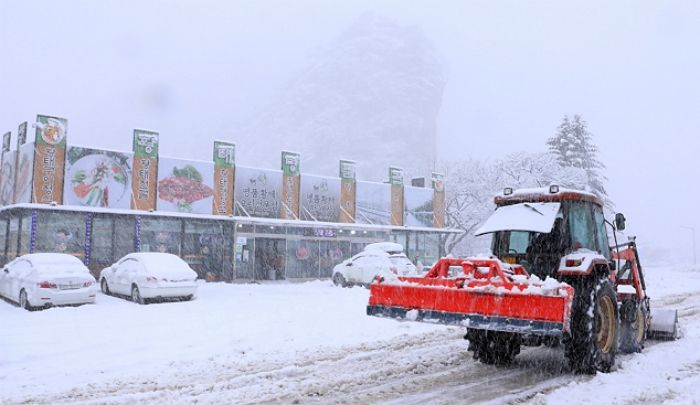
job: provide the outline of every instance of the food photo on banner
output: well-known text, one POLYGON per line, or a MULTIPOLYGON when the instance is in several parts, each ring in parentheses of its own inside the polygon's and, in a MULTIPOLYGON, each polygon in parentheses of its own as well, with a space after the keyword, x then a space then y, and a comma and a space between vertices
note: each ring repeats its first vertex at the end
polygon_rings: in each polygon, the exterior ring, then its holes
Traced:
POLYGON ((205 214, 211 214, 212 208, 214 191, 213 187, 214 167, 213 162, 186 160, 160 157, 158 163, 158 189, 157 210, 188 213, 205 214))
POLYGON ((242 166, 237 166, 235 174, 235 184, 234 197, 235 195, 234 211, 236 216, 247 216, 267 218, 279 218, 280 212, 282 193, 282 171, 276 170, 261 169, 242 166))
POLYGON ((391 207, 391 185, 383 183, 357 181, 356 197, 357 201, 356 206, 356 223, 390 225, 391 207))
POLYGON ((97 207, 122 208, 126 209, 130 208, 131 188, 131 176, 133 157, 133 153, 103 150, 73 146, 68 146, 66 154, 66 163, 64 183, 64 204, 97 207))
POLYGON ((300 219, 310 221, 333 222, 339 222, 340 216, 340 179, 336 177, 329 177, 309 175, 301 175, 301 212, 300 219))
POLYGON ((2 153, 2 166, 0 169, 0 175, 2 179, 0 183, 0 204, 5 205, 9 205, 14 203, 14 192, 16 156, 15 151, 8 151, 2 153))
POLYGON ((405 219, 405 225, 419 227, 432 227, 433 223, 433 192, 432 188, 413 187, 407 186, 404 189, 405 219))

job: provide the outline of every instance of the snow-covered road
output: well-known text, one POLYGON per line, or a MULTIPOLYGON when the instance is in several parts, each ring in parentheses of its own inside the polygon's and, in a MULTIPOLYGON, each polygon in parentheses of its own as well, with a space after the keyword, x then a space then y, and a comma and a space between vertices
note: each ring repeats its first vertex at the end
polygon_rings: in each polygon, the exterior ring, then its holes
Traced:
POLYGON ((466 349, 463 329, 372 318, 364 315, 368 292, 362 288, 338 289, 327 282, 263 285, 202 284, 198 299, 192 302, 156 304, 143 307, 117 298, 100 296, 97 305, 28 313, 0 301, 0 403, 312 403, 481 403, 584 403, 588 401, 599 403, 695 403, 693 388, 700 380, 700 273, 647 268, 649 291, 656 305, 679 307, 686 336, 678 342, 650 344, 643 354, 620 356, 616 372, 594 376, 571 375, 566 369, 562 351, 543 348, 525 348, 511 367, 499 368, 475 363, 466 349))

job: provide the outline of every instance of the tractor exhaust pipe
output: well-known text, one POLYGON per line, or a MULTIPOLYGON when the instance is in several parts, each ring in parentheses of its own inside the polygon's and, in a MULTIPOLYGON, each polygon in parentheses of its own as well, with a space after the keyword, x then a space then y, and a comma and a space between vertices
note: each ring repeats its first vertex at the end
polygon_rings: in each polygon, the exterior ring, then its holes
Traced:
POLYGON ((650 312, 651 322, 647 338, 657 340, 675 340, 680 338, 680 330, 677 310, 671 309, 654 309, 652 308, 650 312))

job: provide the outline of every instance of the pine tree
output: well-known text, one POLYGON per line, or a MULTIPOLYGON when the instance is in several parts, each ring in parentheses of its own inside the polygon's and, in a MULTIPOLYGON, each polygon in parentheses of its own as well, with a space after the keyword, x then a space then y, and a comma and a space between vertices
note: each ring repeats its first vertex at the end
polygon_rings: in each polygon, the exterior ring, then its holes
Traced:
POLYGON ((599 172, 606 167, 597 157, 599 151, 597 146, 593 142, 593 136, 588 130, 586 121, 583 120, 580 115, 574 115, 571 121, 568 116, 564 116, 562 123, 560 124, 554 137, 548 139, 547 144, 550 152, 554 154, 560 166, 565 167, 573 167, 585 170, 588 178, 588 186, 591 191, 606 202, 606 206, 611 204, 603 183, 608 179, 599 172))

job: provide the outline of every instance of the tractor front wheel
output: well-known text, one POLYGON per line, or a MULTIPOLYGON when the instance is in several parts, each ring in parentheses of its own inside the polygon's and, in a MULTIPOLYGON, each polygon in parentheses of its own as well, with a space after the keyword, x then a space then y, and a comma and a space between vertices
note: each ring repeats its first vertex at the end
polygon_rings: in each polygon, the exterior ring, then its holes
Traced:
POLYGON ((579 279, 575 285, 575 295, 572 306, 571 325, 571 338, 566 347, 566 354, 573 371, 594 375, 596 371, 607 372, 614 366, 618 343, 618 312, 616 294, 611 281, 607 278, 602 278, 598 280, 586 279, 579 279))
POLYGON ((640 302, 636 299, 627 299, 622 302, 620 309, 620 335, 619 348, 622 353, 633 353, 642 351, 647 335, 647 321, 649 314, 648 305, 644 302, 640 302))

